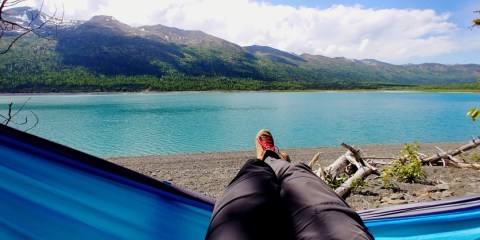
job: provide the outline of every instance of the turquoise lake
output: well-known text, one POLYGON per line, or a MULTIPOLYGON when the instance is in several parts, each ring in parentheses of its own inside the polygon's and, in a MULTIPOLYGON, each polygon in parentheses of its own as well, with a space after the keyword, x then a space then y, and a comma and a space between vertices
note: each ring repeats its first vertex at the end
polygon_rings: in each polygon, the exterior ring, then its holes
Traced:
MULTIPOLYGON (((38 126, 28 132, 101 157, 206 152, 254 149, 254 135, 263 127, 271 130, 280 148, 291 148, 325 146, 337 146, 344 142, 353 145, 386 143, 429 142, 464 142, 479 134, 480 123, 473 122, 465 115, 469 108, 480 106, 480 95, 468 93, 369 92, 332 92, 266 93, 258 92, 224 93, 209 92, 203 93, 114 94, 108 95, 33 95, 18 119, 24 118, 31 111, 38 115, 39 121, 38 126)), ((29 96, 0 96, 1 114, 6 114, 6 106, 10 102, 19 107, 29 96)))

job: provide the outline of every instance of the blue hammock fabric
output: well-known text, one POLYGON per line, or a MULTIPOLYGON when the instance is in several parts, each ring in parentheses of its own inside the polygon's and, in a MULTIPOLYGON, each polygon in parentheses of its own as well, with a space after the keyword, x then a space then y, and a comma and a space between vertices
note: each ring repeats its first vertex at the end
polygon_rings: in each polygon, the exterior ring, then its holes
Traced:
POLYGON ((103 160, 61 145, 0 125, 0 239, 163 239, 204 239, 213 207, 213 200, 204 196, 180 189, 103 160))
POLYGON ((426 202, 360 211, 358 212, 376 239, 480 239, 480 196, 477 195, 430 202, 426 202))
MULTIPOLYGON (((214 204, 214 199, 156 180, 101 159, 29 134, 4 126, 0 124, 0 239, 171 239, 204 239, 214 204)), ((368 210, 358 212, 377 239, 480 239, 480 195, 448 200, 368 210)))

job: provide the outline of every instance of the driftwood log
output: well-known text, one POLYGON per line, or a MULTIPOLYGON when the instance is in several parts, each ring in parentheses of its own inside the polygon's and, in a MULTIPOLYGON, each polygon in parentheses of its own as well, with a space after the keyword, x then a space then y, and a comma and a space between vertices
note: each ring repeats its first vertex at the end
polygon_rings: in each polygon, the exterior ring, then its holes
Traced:
POLYGON ((473 139, 468 143, 457 148, 453 150, 445 151, 437 147, 440 152, 434 155, 425 158, 421 158, 422 163, 425 165, 438 165, 440 161, 443 166, 450 166, 462 168, 468 168, 473 169, 480 170, 480 164, 475 164, 467 163, 464 161, 455 158, 455 156, 473 149, 477 148, 480 144, 480 136, 479 138, 473 139))
MULTIPOLYGON (((348 150, 347 152, 338 158, 331 164, 326 167, 320 165, 316 171, 314 170, 314 166, 319 162, 321 153, 317 153, 307 165, 324 181, 335 181, 341 177, 344 178, 348 177, 349 178, 334 190, 340 196, 344 198, 349 194, 356 180, 362 180, 372 174, 381 175, 380 169, 375 166, 385 165, 389 165, 392 160, 397 159, 392 157, 375 157, 377 156, 362 157, 361 151, 347 144, 343 143, 340 145, 348 150)), ((480 164, 467 163, 463 160, 456 158, 455 156, 477 148, 480 144, 480 137, 479 137, 453 150, 445 151, 437 147, 439 153, 429 156, 419 153, 416 154, 422 165, 465 168, 480 170, 480 164)), ((401 157, 400 160, 407 160, 406 157, 401 157)))
POLYGON ((365 166, 358 169, 354 175, 345 181, 342 185, 335 189, 335 191, 339 196, 344 197, 349 193, 352 187, 355 180, 360 179, 364 179, 368 176, 374 172, 371 168, 365 166))
MULTIPOLYGON (((336 180, 339 176, 346 175, 350 177, 339 187, 334 191, 339 195, 344 198, 350 191, 356 179, 364 179, 368 176, 373 173, 378 173, 378 169, 374 167, 369 164, 361 157, 360 152, 351 146, 344 143, 341 143, 343 147, 347 148, 347 152, 338 158, 333 163, 328 166, 324 168, 321 165, 316 172, 316 173, 324 182, 327 178, 331 180, 336 180)), ((319 161, 320 157, 320 153, 316 154, 308 165, 313 170, 314 165, 319 161)))

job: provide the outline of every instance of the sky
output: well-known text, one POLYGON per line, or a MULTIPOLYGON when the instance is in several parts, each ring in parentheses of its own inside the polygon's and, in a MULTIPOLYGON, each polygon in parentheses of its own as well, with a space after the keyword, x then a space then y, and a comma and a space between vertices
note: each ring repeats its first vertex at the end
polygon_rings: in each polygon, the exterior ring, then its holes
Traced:
POLYGON ((425 63, 459 64, 480 63, 480 28, 471 29, 472 20, 480 17, 474 10, 480 10, 480 0, 346 0, 342 1, 324 0, 139 0, 131 1, 119 0, 27 0, 26 5, 37 7, 44 1, 44 10, 51 11, 56 7, 63 10, 64 19, 87 20, 96 15, 108 15, 132 26, 153 25, 159 24, 186 30, 199 30, 242 46, 259 45, 272 47, 289 53, 320 55, 331 57, 344 57, 354 59, 374 59, 394 64, 425 63))

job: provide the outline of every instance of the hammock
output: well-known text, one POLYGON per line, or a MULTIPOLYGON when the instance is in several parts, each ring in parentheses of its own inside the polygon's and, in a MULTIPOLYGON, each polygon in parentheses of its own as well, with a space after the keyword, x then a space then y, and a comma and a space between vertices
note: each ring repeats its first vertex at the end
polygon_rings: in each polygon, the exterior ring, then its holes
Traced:
POLYGON ((431 202, 426 202, 396 206, 367 210, 358 212, 373 235, 378 239, 480 239, 480 196, 471 196, 431 202))
MULTIPOLYGON (((0 125, 0 239, 165 239, 204 239, 213 207, 214 199, 148 177, 93 156, 5 126, 0 125)), ((423 203, 376 209, 358 212, 377 239, 480 239, 480 196, 471 196, 452 200, 423 203)))

